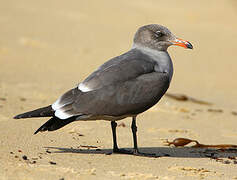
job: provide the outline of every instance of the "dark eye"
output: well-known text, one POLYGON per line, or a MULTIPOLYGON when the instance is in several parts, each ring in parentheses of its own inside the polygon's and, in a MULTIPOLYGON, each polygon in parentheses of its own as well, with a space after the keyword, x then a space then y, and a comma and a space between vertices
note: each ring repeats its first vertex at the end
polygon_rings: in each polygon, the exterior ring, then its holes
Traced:
POLYGON ((156 31, 155 34, 156 37, 158 38, 163 36, 164 34, 160 31, 156 31))

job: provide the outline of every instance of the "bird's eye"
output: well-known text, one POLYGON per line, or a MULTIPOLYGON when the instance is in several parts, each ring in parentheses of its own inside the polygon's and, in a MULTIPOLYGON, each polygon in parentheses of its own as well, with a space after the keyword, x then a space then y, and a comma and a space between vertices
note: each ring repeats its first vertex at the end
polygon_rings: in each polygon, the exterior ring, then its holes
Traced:
POLYGON ((158 38, 163 36, 164 34, 160 31, 156 31, 155 34, 156 37, 158 38))

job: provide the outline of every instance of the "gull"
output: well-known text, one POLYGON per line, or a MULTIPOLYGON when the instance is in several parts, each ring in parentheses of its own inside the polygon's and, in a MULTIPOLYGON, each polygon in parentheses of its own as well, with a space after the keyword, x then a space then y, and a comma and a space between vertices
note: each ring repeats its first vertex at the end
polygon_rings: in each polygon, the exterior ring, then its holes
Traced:
POLYGON ((119 56, 113 58, 103 64, 76 87, 68 91, 60 97, 51 105, 18 115, 14 117, 16 119, 42 117, 51 117, 48 121, 39 128, 34 134, 45 131, 54 131, 74 121, 106 120, 111 122, 113 141, 113 152, 138 155, 147 155, 138 150, 137 139, 137 132, 136 119, 138 115, 144 112, 156 104, 166 92, 169 87, 173 73, 173 66, 172 61, 167 51, 168 47, 172 45, 180 46, 189 49, 193 49, 192 44, 185 40, 178 38, 167 28, 161 25, 155 24, 151 24, 140 27, 135 34, 132 48, 127 52, 119 56), (134 147, 132 151, 118 148, 116 134, 117 121, 131 116, 132 120, 131 126, 133 137, 134 147))

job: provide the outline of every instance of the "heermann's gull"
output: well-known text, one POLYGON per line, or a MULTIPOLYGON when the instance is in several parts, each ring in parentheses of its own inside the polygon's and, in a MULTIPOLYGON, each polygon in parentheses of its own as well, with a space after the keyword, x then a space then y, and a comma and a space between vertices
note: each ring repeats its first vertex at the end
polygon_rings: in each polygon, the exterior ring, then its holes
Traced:
POLYGON ((138 151, 136 130, 137 132, 136 121, 137 115, 147 110, 158 102, 168 89, 173 73, 173 67, 171 59, 166 49, 172 45, 180 46, 191 49, 193 48, 190 42, 178 38, 169 31, 166 27, 155 24, 150 24, 142 27, 138 29, 134 37, 132 49, 127 52, 106 62, 76 87, 63 94, 56 102, 51 105, 15 116, 14 119, 40 117, 52 117, 35 132, 35 134, 41 131, 54 131, 74 121, 89 120, 107 120, 111 121, 112 132, 113 136, 113 152, 120 153, 130 153, 126 150, 117 147, 116 133, 116 121, 128 117, 132 117, 132 129, 134 145, 134 149, 131 153, 137 155, 145 155, 138 151))

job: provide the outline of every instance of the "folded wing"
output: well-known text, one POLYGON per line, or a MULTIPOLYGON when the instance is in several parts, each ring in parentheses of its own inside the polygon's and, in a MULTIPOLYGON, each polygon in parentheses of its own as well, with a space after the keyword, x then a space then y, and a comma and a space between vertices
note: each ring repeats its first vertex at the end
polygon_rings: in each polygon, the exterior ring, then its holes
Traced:
POLYGON ((66 119, 75 116, 83 117, 82 115, 93 118, 107 116, 116 116, 136 114, 143 112, 159 101, 168 88, 169 84, 169 79, 167 73, 155 72, 156 62, 144 54, 136 50, 132 50, 107 62, 94 72, 87 78, 76 88, 69 91, 59 98, 52 106, 55 111, 55 116, 61 119, 66 119))

